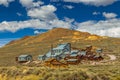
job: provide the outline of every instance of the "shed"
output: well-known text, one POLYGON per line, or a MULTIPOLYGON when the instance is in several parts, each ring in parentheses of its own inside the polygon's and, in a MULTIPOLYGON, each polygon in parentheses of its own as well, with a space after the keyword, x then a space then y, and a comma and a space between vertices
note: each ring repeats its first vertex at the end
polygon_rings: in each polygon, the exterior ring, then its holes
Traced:
POLYGON ((102 56, 103 49, 99 48, 96 50, 97 54, 97 55, 102 56))
POLYGON ((99 48, 95 51, 98 53, 102 53, 103 49, 99 48))
POLYGON ((32 61, 32 56, 30 55, 20 55, 18 58, 18 62, 23 62, 32 61))
POLYGON ((45 60, 46 56, 47 55, 39 55, 38 58, 38 60, 45 60))

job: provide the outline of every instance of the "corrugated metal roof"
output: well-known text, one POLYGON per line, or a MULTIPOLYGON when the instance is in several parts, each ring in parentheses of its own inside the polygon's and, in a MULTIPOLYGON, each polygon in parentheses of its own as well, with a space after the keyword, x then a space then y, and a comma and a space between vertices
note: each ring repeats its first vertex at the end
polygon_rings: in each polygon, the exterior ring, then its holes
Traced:
POLYGON ((86 55, 86 51, 81 51, 77 54, 83 55, 86 55))
POLYGON ((77 56, 77 54, 72 54, 69 56, 73 56, 71 57, 77 56))
MULTIPOLYGON (((64 49, 64 47, 69 43, 63 43, 65 44, 60 44, 55 48, 52 49, 54 50, 60 50, 64 49)), ((50 51, 45 55, 48 57, 52 56, 51 55, 51 51, 50 51)), ((57 52, 59 53, 55 53, 54 56, 60 55, 62 52, 57 52)))
POLYGON ((95 51, 98 53, 102 53, 103 50, 100 48, 99 48, 95 51))
POLYGON ((37 57, 41 57, 45 55, 40 55, 37 57))
POLYGON ((64 54, 70 54, 70 52, 64 52, 64 54))
POLYGON ((21 55, 18 57, 25 57, 30 56, 32 55, 21 55))
POLYGON ((70 43, 65 43, 64 44, 60 44, 55 48, 52 49, 64 49, 64 47, 68 44, 70 43))
POLYGON ((74 52, 78 52, 80 50, 72 50, 71 53, 74 52))
POLYGON ((48 57, 52 56, 51 55, 51 51, 50 51, 45 55, 48 57))
POLYGON ((55 48, 53 48, 53 50, 56 49, 65 49, 63 48, 67 45, 60 45, 55 48))
MULTIPOLYGON (((51 54, 50 50, 46 55, 48 58, 49 56, 50 58, 51 54)), ((56 53, 53 55, 52 56, 56 56, 62 54, 60 53, 56 53)))
POLYGON ((72 49, 71 54, 77 54, 78 52, 78 50, 73 50, 72 49))

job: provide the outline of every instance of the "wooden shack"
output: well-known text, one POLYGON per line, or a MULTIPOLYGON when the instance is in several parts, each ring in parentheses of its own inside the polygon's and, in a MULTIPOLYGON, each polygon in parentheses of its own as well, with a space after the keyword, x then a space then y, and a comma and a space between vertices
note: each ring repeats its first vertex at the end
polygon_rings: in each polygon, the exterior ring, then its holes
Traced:
POLYGON ((16 56, 16 61, 20 63, 25 62, 32 61, 32 56, 30 55, 21 55, 17 57, 16 56))
POLYGON ((38 58, 38 60, 45 60, 46 56, 47 55, 39 55, 38 58))
POLYGON ((103 49, 99 48, 95 51, 97 52, 100 57, 103 51, 103 49))

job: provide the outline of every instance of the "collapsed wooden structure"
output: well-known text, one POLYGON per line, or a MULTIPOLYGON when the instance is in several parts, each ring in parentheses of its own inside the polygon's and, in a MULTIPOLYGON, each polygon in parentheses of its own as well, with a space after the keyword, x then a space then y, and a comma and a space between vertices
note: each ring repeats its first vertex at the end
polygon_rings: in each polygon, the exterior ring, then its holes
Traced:
POLYGON ((98 61, 103 60, 103 59, 102 55, 101 57, 102 49, 100 49, 100 48, 95 51, 97 52, 93 52, 92 49, 92 45, 91 47, 90 45, 85 48, 87 49, 82 49, 75 52, 74 50, 72 54, 72 51, 71 54, 68 55, 64 58, 68 64, 78 64, 83 60, 87 60, 98 61))
POLYGON ((52 58, 53 59, 49 59, 44 62, 45 64, 45 66, 51 67, 55 66, 56 67, 67 67, 69 65, 66 63, 61 62, 56 59, 52 58))

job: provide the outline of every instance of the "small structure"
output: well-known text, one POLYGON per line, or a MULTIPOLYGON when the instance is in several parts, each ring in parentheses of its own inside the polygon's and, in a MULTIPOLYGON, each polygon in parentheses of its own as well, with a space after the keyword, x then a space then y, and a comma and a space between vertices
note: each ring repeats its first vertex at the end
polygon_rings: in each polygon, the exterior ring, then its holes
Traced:
POLYGON ((96 51, 100 56, 103 51, 101 48, 100 48, 99 47, 96 51))
POLYGON ((102 54, 103 50, 104 49, 99 48, 96 50, 97 54, 98 55, 94 56, 94 60, 103 60, 102 54))
POLYGON ((46 56, 47 55, 39 55, 38 58, 38 60, 45 60, 46 56))
POLYGON ((102 55, 103 49, 99 48, 96 50, 97 56, 101 56, 102 58, 102 55))
POLYGON ((20 55, 20 56, 16 58, 16 61, 21 62, 19 63, 25 62, 32 61, 32 56, 30 55, 20 55))

